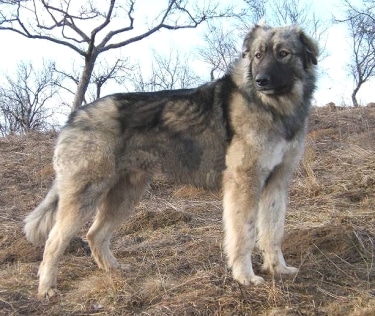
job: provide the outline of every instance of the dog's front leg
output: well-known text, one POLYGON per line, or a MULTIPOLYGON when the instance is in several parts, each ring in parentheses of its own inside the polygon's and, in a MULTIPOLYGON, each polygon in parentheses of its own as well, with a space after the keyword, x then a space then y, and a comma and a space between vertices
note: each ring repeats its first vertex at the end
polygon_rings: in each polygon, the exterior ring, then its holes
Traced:
POLYGON ((251 256, 256 240, 256 219, 258 214, 259 194, 258 184, 253 182, 258 177, 252 177, 250 172, 244 172, 235 168, 229 168, 224 172, 223 185, 224 194, 223 201, 224 212, 223 217, 225 235, 224 244, 229 266, 232 270, 233 278, 243 285, 255 284, 259 284, 264 281, 262 277, 255 275, 253 270, 251 256))
POLYGON ((289 181, 292 175, 294 164, 283 163, 275 168, 269 177, 266 185, 262 191, 260 200, 258 222, 257 220, 258 230, 258 246, 263 252, 263 258, 264 260, 262 270, 271 272, 273 274, 294 274, 298 272, 297 268, 287 266, 281 248, 284 232, 284 225, 289 181))

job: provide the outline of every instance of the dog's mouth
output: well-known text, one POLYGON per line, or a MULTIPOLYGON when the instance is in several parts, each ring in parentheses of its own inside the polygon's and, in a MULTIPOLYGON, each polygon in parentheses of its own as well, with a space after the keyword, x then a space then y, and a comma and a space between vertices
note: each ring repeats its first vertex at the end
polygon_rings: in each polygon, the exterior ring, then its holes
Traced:
POLYGON ((290 92, 291 88, 291 86, 289 85, 285 85, 283 86, 274 87, 272 86, 267 86, 259 87, 261 86, 256 86, 257 91, 258 91, 263 94, 270 96, 276 96, 286 94, 290 92))

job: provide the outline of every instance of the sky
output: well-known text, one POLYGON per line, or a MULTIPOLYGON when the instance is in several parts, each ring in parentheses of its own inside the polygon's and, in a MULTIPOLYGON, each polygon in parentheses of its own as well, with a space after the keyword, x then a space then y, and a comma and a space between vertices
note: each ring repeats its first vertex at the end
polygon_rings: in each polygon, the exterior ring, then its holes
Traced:
MULTIPOLYGON (((351 58, 351 39, 347 31, 345 24, 334 24, 329 27, 326 48, 328 56, 319 63, 320 74, 318 84, 318 88, 315 94, 317 105, 324 105, 329 102, 333 102, 337 105, 351 105, 351 96, 354 86, 353 80, 348 73, 348 63, 351 58)), ((342 12, 343 8, 340 0, 317 0, 314 4, 318 13, 323 17, 335 16, 336 18, 343 17, 342 12)), ((357 96, 359 103, 364 105, 375 100, 374 94, 375 82, 373 80, 364 84, 357 96)), ((354 6, 357 1, 353 0, 351 2, 354 6)))
MULTIPOLYGON (((350 41, 344 24, 335 24, 328 27, 328 38, 325 44, 327 56, 319 62, 319 80, 313 103, 319 106, 332 102, 338 105, 351 105, 350 95, 353 88, 353 81, 350 77, 347 70, 347 64, 350 59, 350 41)), ((57 60, 60 65, 80 65, 80 61, 76 55, 68 49, 42 40, 32 40, 8 32, 0 31, 0 42, 3 43, 1 51, 0 68, 0 77, 15 72, 17 63, 21 61, 32 61, 34 65, 42 65, 42 59, 57 60)), ((139 43, 126 48, 126 53, 133 61, 138 60, 142 63, 150 65, 150 53, 153 49, 158 53, 167 53, 169 49, 177 47, 188 54, 198 49, 203 40, 199 28, 194 30, 162 31, 139 43)), ((307 2, 311 4, 319 19, 331 19, 333 15, 339 15, 342 9, 341 0, 318 0, 307 2)), ((375 95, 373 98, 374 82, 368 82, 361 89, 358 95, 359 102, 364 105, 370 102, 375 102, 375 95)), ((121 87, 114 86, 107 88, 104 93, 111 93, 120 92, 121 87)), ((143 0, 151 11, 156 2, 152 0, 143 0)), ((191 66, 199 71, 200 63, 191 66)), ((242 38, 239 42, 239 50, 241 46, 242 38)))

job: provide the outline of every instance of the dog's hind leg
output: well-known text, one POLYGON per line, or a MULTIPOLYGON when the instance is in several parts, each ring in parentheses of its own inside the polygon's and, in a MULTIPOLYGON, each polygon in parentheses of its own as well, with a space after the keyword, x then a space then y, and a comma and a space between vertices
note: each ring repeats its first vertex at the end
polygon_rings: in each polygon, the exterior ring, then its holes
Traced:
POLYGON ((101 203, 93 224, 87 234, 87 238, 94 258, 99 267, 107 271, 111 269, 117 269, 119 266, 109 247, 111 237, 114 230, 117 227, 133 212, 134 208, 138 203, 144 192, 148 181, 148 175, 142 172, 124 174, 113 186, 101 203))
POLYGON ((105 189, 108 185, 107 180, 102 183, 88 183, 83 181, 79 183, 76 179, 69 177, 59 178, 57 185, 59 197, 58 206, 56 217, 56 221, 50 232, 46 242, 43 256, 43 260, 39 268, 39 281, 38 296, 41 298, 48 298, 56 295, 56 280, 58 263, 66 248, 75 233, 92 217, 96 210, 98 204, 102 198, 103 194, 106 193, 105 189))
POLYGON ((272 173, 261 195, 258 222, 258 246, 263 252, 263 264, 262 269, 270 271, 272 273, 291 274, 299 272, 297 268, 287 266, 281 249, 284 232, 284 225, 287 200, 288 188, 290 173, 284 165, 279 165, 272 173))
POLYGON ((76 197, 68 196, 60 194, 59 204, 56 216, 56 221, 50 233, 45 245, 43 260, 39 268, 39 281, 38 296, 41 298, 48 298, 54 296, 56 293, 55 289, 56 285, 57 268, 59 260, 63 254, 69 242, 74 235, 85 222, 91 216, 93 212, 82 212, 76 197))

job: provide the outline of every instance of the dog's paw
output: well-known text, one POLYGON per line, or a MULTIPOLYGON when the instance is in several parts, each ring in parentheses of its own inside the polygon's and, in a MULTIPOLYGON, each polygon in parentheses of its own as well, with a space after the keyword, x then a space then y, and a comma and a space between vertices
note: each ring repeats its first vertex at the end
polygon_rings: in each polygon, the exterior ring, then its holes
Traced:
POLYGON ((246 286, 253 284, 254 285, 259 285, 263 283, 264 283, 264 279, 260 276, 258 276, 253 273, 250 273, 253 271, 244 271, 244 269, 238 268, 234 268, 232 271, 233 278, 238 282, 243 285, 247 285, 246 286))
POLYGON ((264 278, 260 276, 254 275, 250 277, 250 283, 254 285, 260 285, 264 283, 264 278))
POLYGON ((53 301, 59 298, 59 293, 56 288, 50 288, 48 289, 39 289, 38 292, 38 298, 41 300, 46 301, 48 302, 52 300, 53 301))
POLYGON ((299 270, 299 269, 294 267, 288 266, 281 266, 283 267, 279 267, 276 269, 276 273, 283 274, 297 274, 299 270))
POLYGON ((247 286, 252 285, 259 285, 263 283, 264 283, 264 279, 260 276, 254 275, 251 276, 247 275, 241 275, 237 276, 233 275, 233 278, 238 282, 243 285, 247 286))
POLYGON ((279 265, 281 266, 273 266, 271 267, 267 266, 263 266, 262 269, 263 272, 269 272, 272 274, 297 274, 299 270, 299 269, 294 267, 283 265, 279 265))

